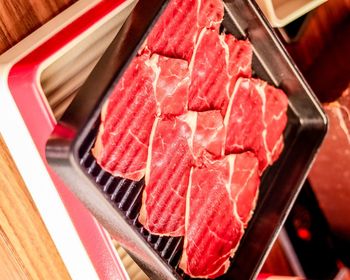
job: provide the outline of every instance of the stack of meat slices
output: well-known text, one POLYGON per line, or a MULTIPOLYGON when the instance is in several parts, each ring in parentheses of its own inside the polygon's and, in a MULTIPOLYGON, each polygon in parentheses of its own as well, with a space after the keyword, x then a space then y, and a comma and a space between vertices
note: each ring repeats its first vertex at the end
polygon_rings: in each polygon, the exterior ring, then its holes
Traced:
POLYGON ((286 114, 288 103, 286 94, 261 80, 251 77, 252 48, 248 40, 241 41, 228 34, 219 34, 219 28, 224 13, 222 0, 172 0, 156 24, 138 55, 130 65, 114 89, 108 101, 103 107, 99 132, 92 152, 100 166, 114 175, 133 180, 139 180, 146 177, 139 220, 150 233, 169 236, 184 236, 184 247, 179 267, 191 277, 214 278, 225 273, 229 266, 229 260, 234 254, 255 207, 262 172, 278 158, 283 148, 283 133, 287 120, 286 114))

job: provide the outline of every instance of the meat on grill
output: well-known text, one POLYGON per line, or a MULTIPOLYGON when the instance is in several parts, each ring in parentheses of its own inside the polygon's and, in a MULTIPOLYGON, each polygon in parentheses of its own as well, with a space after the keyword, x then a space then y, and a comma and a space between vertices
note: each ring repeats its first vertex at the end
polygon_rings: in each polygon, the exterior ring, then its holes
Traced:
POLYGON ((257 161, 253 154, 249 153, 245 153, 237 155, 229 155, 219 160, 213 160, 207 159, 202 167, 194 167, 191 171, 190 183, 186 201, 185 236, 184 243, 184 247, 179 267, 187 274, 193 277, 208 278, 214 278, 225 273, 229 266, 229 259, 234 253, 243 234, 244 225, 247 220, 255 204, 259 182, 257 170, 257 161), (246 212, 249 207, 249 213, 246 212))
POLYGON ((145 188, 143 193, 142 206, 140 213, 139 220, 151 233, 162 235, 176 236, 180 236, 184 234, 186 200, 186 194, 188 189, 190 169, 198 160, 198 163, 205 150, 213 156, 220 156, 223 152, 223 142, 225 135, 222 116, 219 111, 209 111, 200 113, 194 112, 188 112, 187 114, 171 118, 157 118, 153 127, 150 141, 145 181, 145 188))
POLYGON ((252 49, 248 41, 240 41, 236 39, 231 35, 219 34, 214 30, 211 30, 203 28, 199 36, 194 51, 190 65, 191 81, 189 92, 189 110, 197 111, 216 110, 221 110, 223 115, 225 114, 227 107, 235 82, 239 76, 247 77, 251 77, 251 71, 252 49))
POLYGON ((246 227, 252 215, 255 208, 256 202, 258 195, 260 182, 259 169, 259 165, 258 160, 254 154, 250 152, 245 152, 234 157, 234 167, 231 180, 230 189, 230 196, 232 200, 236 203, 236 207, 238 215, 243 223, 244 227, 246 227))
POLYGON ((139 221, 150 233, 169 236, 184 236, 183 250, 179 266, 190 277, 215 278, 226 272, 254 210, 258 196, 261 173, 277 159, 283 148, 283 133, 287 120, 286 112, 288 104, 287 98, 283 92, 258 79, 251 78, 252 48, 248 40, 239 40, 228 34, 218 34, 224 12, 222 0, 171 0, 152 30, 138 55, 132 62, 118 83, 102 110, 100 127, 95 145, 92 152, 100 166, 115 176, 139 181, 145 175, 145 186, 143 192, 139 221))
POLYGON ((224 13, 223 2, 220 0, 189 0, 185 1, 181 0, 171 0, 167 7, 155 25, 147 39, 145 46, 145 50, 151 51, 151 53, 155 53, 170 57, 181 58, 190 61, 196 40, 201 29, 205 27, 207 28, 214 29, 218 33, 221 21, 222 21, 224 13))
POLYGON ((155 234, 173 236, 180 236, 184 234, 185 208, 186 204, 185 199, 187 191, 191 165, 192 167, 193 157, 189 143, 191 140, 193 132, 192 128, 195 124, 196 120, 195 113, 190 113, 185 116, 177 117, 170 119, 165 119, 157 118, 153 127, 148 154, 147 170, 145 180, 145 188, 143 192, 142 203, 142 207, 140 211, 139 221, 143 224, 146 229, 155 234))
POLYGON ((226 154, 237 153, 248 151, 253 151, 259 159, 259 168, 261 173, 278 158, 283 148, 283 136, 282 134, 287 122, 287 117, 286 113, 288 105, 288 101, 287 97, 283 91, 274 87, 259 79, 253 79, 241 78, 237 81, 225 118, 225 124, 227 133, 225 150, 226 154))
POLYGON ((183 114, 187 111, 188 95, 188 90, 190 81, 187 61, 179 59, 170 58, 154 54, 149 61, 150 65, 156 74, 154 82, 154 90, 156 94, 157 108, 158 115, 179 115, 183 114))
POLYGON ((114 89, 106 104, 104 104, 101 116, 101 122, 96 142, 92 152, 100 166, 115 176, 120 176, 129 179, 138 181, 145 175, 145 171, 148 151, 149 138, 156 115, 179 115, 185 113, 187 109, 188 88, 189 84, 188 69, 188 63, 184 60, 162 57, 154 54, 150 59, 146 54, 134 59, 114 89))
POLYGON ((149 138, 156 115, 156 102, 153 85, 153 82, 156 76, 152 68, 147 64, 148 56, 139 56, 134 59, 114 89, 108 100, 104 105, 101 115, 101 122, 95 145, 92 152, 98 163, 101 167, 115 176, 120 176, 129 179, 138 181, 144 176, 146 166, 149 138))

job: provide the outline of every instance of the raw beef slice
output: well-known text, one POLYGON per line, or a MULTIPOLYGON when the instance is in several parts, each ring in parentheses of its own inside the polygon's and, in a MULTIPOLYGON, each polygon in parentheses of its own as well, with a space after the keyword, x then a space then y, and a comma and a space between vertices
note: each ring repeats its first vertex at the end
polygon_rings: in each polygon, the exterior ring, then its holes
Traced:
POLYGON ((219 111, 198 112, 192 112, 173 118, 157 118, 153 127, 150 142, 145 181, 145 187, 139 221, 152 233, 163 235, 179 236, 184 234, 185 216, 185 197, 187 192, 189 181, 189 175, 191 166, 201 161, 200 158, 205 154, 211 157, 218 157, 222 155, 224 146, 225 133, 222 116, 219 111))
POLYGON ((179 59, 169 58, 157 55, 154 54, 150 60, 150 64, 154 70, 157 76, 155 82, 155 87, 158 115, 179 115, 183 114, 187 111, 188 91, 190 81, 187 61, 179 59))
POLYGON ((144 175, 146 166, 149 138, 156 115, 156 103, 153 85, 156 76, 153 70, 147 63, 149 57, 141 56, 134 59, 114 89, 106 104, 104 104, 101 115, 101 122, 96 142, 92 152, 98 163, 101 167, 115 176, 119 176, 136 181, 141 179, 144 175))
MULTIPOLYGON (((220 160, 207 161, 206 165, 199 168, 195 166, 191 171, 191 178, 186 200, 185 236, 183 253, 180 262, 179 266, 184 272, 192 277, 209 278, 215 278, 225 273, 229 266, 229 259, 234 253, 243 234, 243 224, 237 210, 236 200, 231 199, 231 188, 233 176, 240 167, 240 161, 236 162, 236 157, 240 157, 240 155, 229 155, 220 160)), ((240 182, 244 185, 244 181, 240 178, 235 183, 239 184, 240 182)))
POLYGON ((191 58, 194 46, 200 30, 205 27, 214 29, 218 32, 220 24, 223 18, 224 13, 223 2, 220 0, 171 0, 164 12, 155 25, 147 39, 145 50, 149 50, 153 53, 157 53, 165 56, 186 59, 188 62, 191 58))
POLYGON ((180 236, 184 234, 185 206, 185 199, 188 187, 190 171, 193 159, 192 153, 189 143, 193 133, 193 128, 191 128, 195 122, 195 114, 187 114, 185 118, 184 116, 166 119, 157 118, 153 127, 150 143, 145 182, 145 188, 143 192, 142 205, 140 212, 139 220, 147 230, 154 234, 174 236, 180 236))
POLYGON ((228 71, 230 79, 229 92, 231 97, 236 82, 239 77, 251 77, 252 73, 252 61, 253 53, 252 46, 248 39, 246 40, 238 40, 230 34, 225 35, 225 42, 228 47, 228 71))
POLYGON ((246 77, 251 77, 251 69, 252 49, 248 41, 238 41, 231 35, 219 34, 215 31, 207 29, 203 29, 200 34, 197 42, 195 48, 190 65, 191 79, 191 83, 189 91, 189 101, 188 106, 190 110, 196 111, 221 110, 223 115, 225 114, 232 90, 236 81, 239 76, 246 77))
POLYGON ((227 132, 225 150, 226 154, 237 153, 248 151, 253 151, 259 159, 259 168, 261 173, 278 158, 283 148, 283 131, 287 122, 287 117, 286 113, 288 105, 288 101, 287 97, 283 91, 274 87, 259 79, 252 79, 240 78, 237 82, 224 120, 227 132))
POLYGON ((217 110, 201 112, 196 113, 197 118, 196 121, 196 130, 194 134, 193 143, 193 152, 194 156, 198 161, 207 152, 211 154, 215 158, 222 156, 224 153, 225 129, 221 113, 217 110))
POLYGON ((230 196, 235 203, 237 208, 237 212, 241 220, 245 227, 246 227, 252 215, 255 208, 256 202, 258 195, 260 182, 259 169, 259 164, 257 159, 254 154, 250 152, 247 152, 234 156, 233 163, 234 167, 231 179, 230 191, 230 196))
POLYGON ((101 116, 101 123, 95 146, 92 152, 100 166, 115 176, 119 176, 133 180, 140 180, 145 174, 149 138, 156 115, 180 115, 186 111, 187 104, 189 80, 188 73, 188 63, 183 60, 175 59, 154 55, 150 58, 145 54, 134 59, 113 91, 106 104, 104 104, 101 116))

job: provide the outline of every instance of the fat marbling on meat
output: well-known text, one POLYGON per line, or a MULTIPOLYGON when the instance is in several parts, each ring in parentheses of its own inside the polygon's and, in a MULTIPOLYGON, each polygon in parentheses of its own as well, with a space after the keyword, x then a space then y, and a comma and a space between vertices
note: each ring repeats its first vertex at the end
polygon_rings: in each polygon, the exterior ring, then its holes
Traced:
POLYGON ((191 82, 189 90, 189 97, 188 104, 189 110, 198 111, 217 110, 221 110, 223 115, 225 114, 232 90, 238 77, 251 77, 251 71, 252 49, 249 41, 241 41, 236 39, 230 34, 223 34, 219 35, 216 31, 204 28, 199 35, 190 64, 190 68, 191 82))
POLYGON ((154 55, 151 58, 145 54, 137 57, 133 60, 113 91, 107 102, 103 106, 101 117, 101 122, 96 142, 92 152, 100 166, 115 176, 119 176, 136 181, 140 180, 145 174, 149 140, 154 120, 157 115, 179 115, 185 113, 187 109, 188 88, 189 84, 188 69, 188 63, 183 60, 170 58, 154 55), (171 102, 174 98, 178 102, 171 102))
MULTIPOLYGON (((197 118, 196 123, 196 131, 194 135, 193 144, 193 153, 198 162, 201 158, 204 154, 206 155, 210 154, 213 158, 217 158, 223 156, 224 152, 225 129, 222 116, 219 110, 211 110, 213 111, 197 112, 196 114, 197 118)), ((201 163, 197 162, 197 166, 201 163)))
POLYGON ((115 176, 119 176, 133 180, 140 180, 145 174, 149 138, 157 111, 153 83, 156 76, 153 70, 147 63, 148 56, 141 56, 134 59, 112 92, 106 103, 104 104, 101 115, 101 122, 95 145, 92 152, 98 163, 101 167, 115 176))
POLYGON ((244 227, 249 219, 252 211, 255 206, 259 183, 258 166, 257 158, 251 153, 245 153, 236 155, 229 155, 219 160, 206 159, 204 165, 200 167, 192 167, 189 188, 186 199, 185 233, 184 248, 179 267, 187 274, 193 277, 208 278, 215 278, 225 273, 229 266, 230 262, 229 258, 233 256, 238 246, 244 231, 244 227))
POLYGON ((256 203, 258 197, 260 181, 259 170, 259 164, 258 160, 254 154, 250 152, 246 152, 235 156, 234 161, 234 170, 232 174, 230 189, 230 197, 236 204, 238 216, 239 216, 245 228, 246 227, 255 209, 256 203))
POLYGON ((163 56, 153 54, 149 62, 156 75, 153 82, 155 95, 157 104, 157 115, 179 115, 183 114, 187 111, 188 95, 188 91, 190 82, 188 64, 186 60, 170 58, 163 56))
POLYGON ((227 112, 225 118, 225 125, 227 129, 225 154, 236 153, 240 153, 246 151, 253 151, 259 159, 259 168, 261 173, 278 158, 284 146, 283 138, 283 134, 287 121, 287 115, 288 99, 283 91, 274 87, 259 79, 254 79, 240 78, 237 82, 232 96, 231 97, 227 112))
POLYGON ((202 28, 209 28, 214 30, 218 33, 219 29, 224 13, 223 2, 220 0, 171 0, 149 35, 146 42, 144 51, 148 51, 166 56, 184 59, 190 61, 194 47, 196 41, 199 33, 202 28))
POLYGON ((223 143, 225 135, 222 116, 219 111, 209 111, 207 112, 188 112, 187 114, 170 118, 157 118, 153 126, 148 153, 148 157, 145 181, 145 188, 143 192, 142 203, 139 220, 151 233, 162 235, 175 236, 179 236, 184 235, 186 200, 186 194, 188 189, 190 172, 192 165, 201 164, 201 158, 204 153, 213 157, 219 157, 223 152, 223 143))
POLYGON ((151 137, 145 181, 145 187, 142 198, 142 206, 140 212, 139 220, 144 227, 152 233, 161 235, 176 236, 180 236, 184 234, 184 224, 185 200, 193 158, 189 142, 193 138, 193 134, 194 114, 188 115, 186 119, 182 116, 171 119, 165 119, 157 118, 154 124, 151 137))

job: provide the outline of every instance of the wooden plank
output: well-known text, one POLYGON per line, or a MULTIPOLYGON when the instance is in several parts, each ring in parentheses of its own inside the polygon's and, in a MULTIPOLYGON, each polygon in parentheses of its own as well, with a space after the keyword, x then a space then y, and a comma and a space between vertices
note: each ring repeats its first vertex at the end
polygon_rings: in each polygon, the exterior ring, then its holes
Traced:
POLYGON ((44 224, 26 187, 15 165, 3 140, 0 135, 0 237, 0 279, 70 279, 67 271, 44 224))
POLYGON ((0 54, 39 27, 61 11, 77 0, 4 0, 0 0, 0 54))

